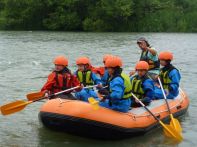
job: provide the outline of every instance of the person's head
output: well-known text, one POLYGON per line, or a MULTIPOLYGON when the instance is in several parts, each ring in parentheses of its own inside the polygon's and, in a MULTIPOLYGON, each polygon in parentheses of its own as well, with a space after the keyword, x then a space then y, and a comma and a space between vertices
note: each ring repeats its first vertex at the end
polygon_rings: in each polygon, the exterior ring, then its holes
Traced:
POLYGON ((76 60, 77 67, 78 65, 78 70, 81 71, 85 71, 89 69, 90 67, 90 61, 88 57, 81 57, 76 60))
POLYGON ((107 59, 113 56, 114 55, 109 54, 105 54, 103 57, 103 64, 105 65, 107 59))
POLYGON ((149 64, 145 61, 140 61, 136 64, 135 68, 137 72, 139 77, 142 77, 146 75, 148 71, 149 67, 149 64))
POLYGON ((147 40, 143 37, 142 37, 138 39, 137 42, 137 43, 140 48, 140 49, 144 50, 148 49, 146 48, 151 46, 150 45, 147 40))
POLYGON ((56 59, 53 60, 53 62, 55 65, 55 71, 61 71, 66 67, 68 66, 68 59, 66 57, 62 56, 58 56, 54 58, 56 59))
POLYGON ((122 66, 122 61, 120 57, 114 56, 112 56, 108 58, 105 63, 105 67, 106 67, 110 76, 116 75, 117 74, 121 74, 122 70, 121 68, 122 66))
POLYGON ((161 66, 165 66, 170 64, 173 59, 173 54, 172 53, 168 51, 163 51, 165 52, 161 52, 159 55, 159 58, 161 66))

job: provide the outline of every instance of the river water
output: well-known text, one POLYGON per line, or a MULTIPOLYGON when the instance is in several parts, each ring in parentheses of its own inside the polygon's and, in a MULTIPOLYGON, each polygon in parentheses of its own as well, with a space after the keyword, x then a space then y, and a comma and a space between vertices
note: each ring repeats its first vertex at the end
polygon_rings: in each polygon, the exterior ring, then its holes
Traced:
POLYGON ((25 99, 26 94, 40 89, 46 80, 47 76, 53 68, 52 59, 58 55, 66 55, 69 59, 69 66, 72 71, 76 70, 75 59, 83 55, 88 56, 91 60, 93 65, 102 65, 102 56, 105 54, 112 54, 121 56, 124 62, 124 70, 127 74, 133 68, 140 55, 140 51, 136 44, 137 38, 144 36, 149 40, 151 45, 155 47, 158 51, 168 50, 173 52, 175 57, 174 64, 180 70, 182 77, 181 84, 182 88, 186 91, 190 99, 190 106, 187 113, 180 119, 183 130, 184 141, 179 144, 172 144, 169 139, 166 139, 163 134, 162 129, 155 130, 143 136, 117 141, 107 141, 95 140, 74 136, 67 134, 49 130, 40 124, 38 118, 39 109, 44 102, 36 102, 25 107, 24 110, 11 115, 5 116, 0 115, 0 146, 4 147, 9 146, 19 147, 28 146, 45 146, 49 147, 58 146, 85 146, 128 147, 137 146, 141 147, 154 146, 197 146, 197 142, 196 138, 197 134, 197 101, 195 96, 197 80, 196 76, 197 74, 197 34, 172 33, 84 33, 62 32, 55 32, 7 31, 0 31, 0 106, 17 100, 25 99))

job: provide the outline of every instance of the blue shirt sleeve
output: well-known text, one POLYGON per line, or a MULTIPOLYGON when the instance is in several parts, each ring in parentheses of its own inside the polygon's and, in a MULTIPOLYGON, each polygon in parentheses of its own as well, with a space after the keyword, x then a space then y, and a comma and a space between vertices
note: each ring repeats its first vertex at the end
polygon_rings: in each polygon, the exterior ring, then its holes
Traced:
POLYGON ((94 84, 98 85, 96 84, 102 84, 101 80, 96 74, 92 72, 91 77, 94 82, 94 84))
POLYGON ((124 82, 122 78, 118 77, 117 77, 111 81, 110 84, 110 88, 111 92, 110 97, 112 100, 118 100, 122 98, 124 93, 124 88, 125 90, 124 86, 124 82))
POLYGON ((145 93, 145 97, 147 97, 151 99, 155 98, 154 97, 155 91, 154 92, 155 89, 153 81, 150 79, 148 79, 144 81, 143 84, 143 89, 145 93))
POLYGON ((173 69, 169 74, 169 78, 171 79, 170 88, 171 88, 170 91, 174 91, 174 92, 178 91, 180 81, 181 77, 181 76, 178 70, 177 69, 173 69))
POLYGON ((101 79, 102 84, 105 85, 107 84, 108 76, 109 78, 108 70, 105 70, 105 72, 102 78, 101 79))

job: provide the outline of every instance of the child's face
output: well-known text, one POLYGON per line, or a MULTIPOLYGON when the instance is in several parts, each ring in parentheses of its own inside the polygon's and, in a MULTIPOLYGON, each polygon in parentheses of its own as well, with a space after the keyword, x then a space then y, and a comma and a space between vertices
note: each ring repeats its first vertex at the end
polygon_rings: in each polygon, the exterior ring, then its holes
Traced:
POLYGON ((79 71, 85 71, 85 65, 80 64, 78 65, 77 66, 79 71))
POLYGON ((165 60, 160 60, 160 64, 161 66, 165 66, 167 64, 165 60))
POLYGON ((64 66, 62 65, 55 65, 55 71, 60 71, 64 69, 64 66))
POLYGON ((145 76, 147 72, 147 70, 137 70, 138 76, 141 77, 145 76))
POLYGON ((114 73, 114 69, 109 67, 110 68, 107 68, 109 74, 111 77, 114 73))

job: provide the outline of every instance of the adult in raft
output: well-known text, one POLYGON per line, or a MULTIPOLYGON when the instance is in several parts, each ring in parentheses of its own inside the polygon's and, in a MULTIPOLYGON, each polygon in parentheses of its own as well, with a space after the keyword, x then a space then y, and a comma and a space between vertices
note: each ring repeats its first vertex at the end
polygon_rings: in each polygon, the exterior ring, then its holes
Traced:
MULTIPOLYGON (((81 57, 76 60, 76 64, 78 67, 78 69, 75 73, 75 74, 80 82, 84 87, 89 86, 97 85, 97 87, 101 86, 102 84, 100 79, 91 69, 91 65, 90 61, 88 57, 81 57)), ((94 88, 85 88, 87 89, 82 89, 81 91, 76 93, 75 96, 80 100, 88 102, 88 98, 91 97, 97 98, 97 93, 92 89, 94 88)))
MULTIPOLYGON (((150 78, 149 77, 147 73, 148 73, 149 66, 147 62, 143 61, 139 61, 136 65, 135 70, 136 68, 137 73, 138 74, 130 78, 131 82, 131 84, 132 90, 131 88, 132 93, 140 99, 145 105, 149 105, 152 99, 154 99, 155 92, 155 88, 153 80, 150 78)), ((141 107, 141 104, 134 100, 136 99, 132 98, 131 107, 141 107)))
MULTIPOLYGON (((159 54, 160 65, 161 63, 162 68, 161 68, 159 76, 165 92, 168 99, 174 99, 177 95, 178 97, 179 91, 179 85, 181 77, 181 76, 178 69, 171 64, 171 62, 173 59, 173 55, 172 53, 168 51, 164 51, 159 54)), ((155 98, 158 99, 164 98, 164 97, 160 88, 160 86, 157 82, 157 87, 159 87, 155 89, 155 98)))
MULTIPOLYGON (((68 67, 68 60, 66 57, 62 56, 57 56, 54 60, 53 62, 55 66, 55 68, 53 72, 49 74, 47 82, 44 85, 41 90, 43 92, 44 92, 46 97, 51 94, 53 94, 64 90, 69 89, 73 87, 80 86, 80 83, 75 75, 71 74, 71 72, 68 67)), ((69 91, 57 96, 58 97, 68 99, 77 99, 70 93, 73 91, 69 91)), ((80 87, 75 91, 80 91, 81 89, 81 87, 80 87)), ((54 96, 53 98, 55 98, 54 96)))
MULTIPOLYGON (((140 61, 145 61, 149 64, 149 68, 148 72, 149 76, 153 79, 155 79, 159 73, 159 69, 160 65, 157 53, 155 49, 151 47, 149 43, 146 39, 147 38, 142 37, 137 40, 137 43, 142 52, 141 51, 140 61)), ((135 73, 135 71, 131 71, 133 72, 130 72, 130 76, 134 75, 135 73)))
MULTIPOLYGON (((104 107, 114 110, 122 112, 128 112, 129 109, 131 104, 131 85, 130 81, 129 76, 128 76, 122 72, 122 60, 118 57, 114 56, 109 58, 106 60, 105 66, 107 69, 110 76, 110 78, 108 84, 108 90, 109 90, 108 94, 104 95, 103 98, 99 104, 104 107)), ((100 94, 100 91, 99 92, 100 94)), ((102 92, 101 93, 102 95, 102 92)))

